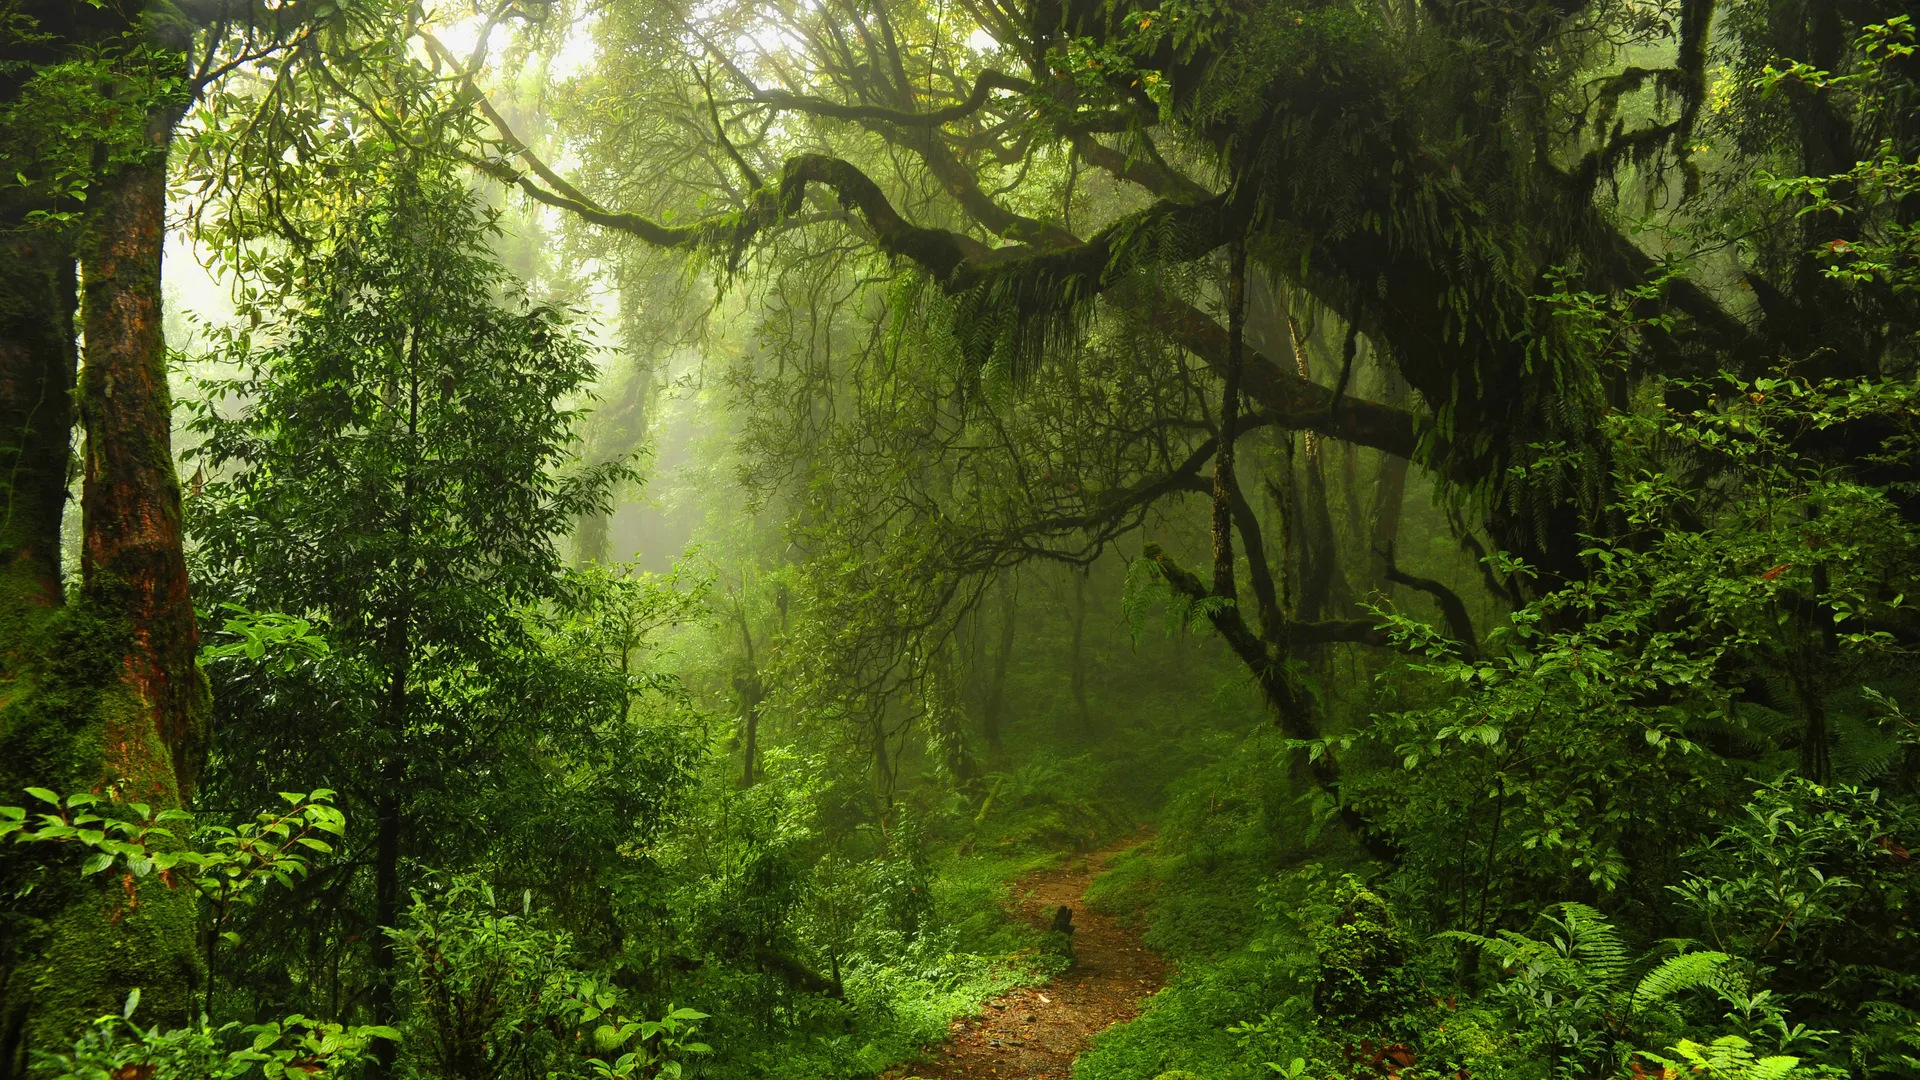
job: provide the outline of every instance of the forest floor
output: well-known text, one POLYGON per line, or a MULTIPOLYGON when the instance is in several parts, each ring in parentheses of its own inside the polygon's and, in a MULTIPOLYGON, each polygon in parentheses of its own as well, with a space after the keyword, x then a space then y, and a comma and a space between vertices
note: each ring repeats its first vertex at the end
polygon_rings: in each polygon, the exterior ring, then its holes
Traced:
POLYGON ((1071 857, 1065 864, 1022 877, 1011 890, 1018 915, 1042 930, 1048 928, 1061 904, 1072 909, 1074 965, 1044 986, 1018 989, 989 1002, 980 1014, 954 1021, 948 1040, 930 1061, 889 1071, 886 1080, 1016 1080, 1069 1080, 1073 1061, 1096 1033, 1139 1014, 1142 1001, 1163 986, 1167 966, 1160 956, 1142 944, 1140 930, 1086 910, 1081 900, 1092 882, 1114 857, 1146 841, 1138 837, 1103 851, 1071 857))

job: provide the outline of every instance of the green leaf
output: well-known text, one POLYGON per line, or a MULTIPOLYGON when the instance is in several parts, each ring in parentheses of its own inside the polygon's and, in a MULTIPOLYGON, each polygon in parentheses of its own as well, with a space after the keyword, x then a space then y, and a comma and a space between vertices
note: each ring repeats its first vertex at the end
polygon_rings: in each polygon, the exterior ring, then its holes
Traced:
POLYGON ((82 876, 89 876, 105 869, 113 863, 114 857, 107 853, 97 853, 85 860, 80 872, 82 876))

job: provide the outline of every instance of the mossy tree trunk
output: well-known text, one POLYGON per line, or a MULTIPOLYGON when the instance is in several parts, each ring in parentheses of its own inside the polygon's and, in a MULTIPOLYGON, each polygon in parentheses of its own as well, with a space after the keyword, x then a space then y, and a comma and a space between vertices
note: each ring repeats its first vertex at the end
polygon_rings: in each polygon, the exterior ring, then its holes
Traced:
POLYGON ((83 261, 86 365, 79 394, 86 433, 83 495, 83 589, 89 600, 124 612, 132 633, 121 682, 140 706, 128 729, 106 731, 106 761, 130 798, 157 804, 185 804, 190 798, 207 750, 208 689, 196 663, 198 636, 183 550, 181 488, 175 471, 170 437, 172 408, 161 325, 161 253, 164 240, 165 154, 162 146, 153 162, 123 170, 97 196, 83 261))
MULTIPOLYGON (((0 508, 0 599, 9 631, 18 605, 40 610, 61 605, 60 555, 61 523, 66 501, 73 420, 73 390, 78 359, 75 344, 76 273, 72 252, 58 232, 36 231, 8 232, 0 242, 0 258, 9 269, 0 276, 0 475, 4 475, 4 500, 0 508)), ((7 634, 8 653, 28 638, 7 634)), ((0 673, 10 662, 0 657, 0 673)))
MULTIPOLYGON (((88 214, 75 245, 83 291, 84 363, 78 386, 79 415, 85 428, 81 602, 47 620, 27 648, 11 655, 0 734, 9 762, 6 779, 68 791, 89 790, 164 809, 187 805, 207 747, 209 692, 196 663, 198 641, 182 546, 180 490, 171 455, 171 405, 161 327, 160 269, 164 232, 166 146, 173 116, 155 116, 147 158, 102 178, 89 189, 88 214)), ((175 1026, 189 1020, 200 979, 196 897, 155 877, 76 876, 65 860, 38 853, 14 855, 3 876, 36 888, 8 935, 16 942, 0 985, 0 1078, 22 1075, 29 1050, 63 1046, 89 1019, 117 1009, 132 989, 142 990, 140 1021, 175 1026)), ((63 499, 69 425, 23 426, 17 399, 37 376, 36 396, 65 396, 68 363, 52 342, 69 340, 72 263, 52 255, 36 284, 55 323, 38 347, 9 352, 6 440, 29 449, 8 481, 8 502, 28 510, 9 539, 9 565, 49 606, 58 603, 58 515, 63 499), (39 375, 11 367, 15 361, 41 365, 39 375)))
MULTIPOLYGON (((60 695, 44 691, 46 660, 62 628, 60 540, 72 439, 76 278, 73 256, 63 236, 27 230, 10 216, 0 252, 8 271, 0 274, 0 801, 16 802, 23 787, 73 773, 57 766, 71 759, 73 744, 67 710, 50 707, 60 695)), ((33 998, 29 991, 61 893, 74 891, 71 880, 51 890, 39 886, 48 875, 23 847, 0 848, 0 894, 10 898, 0 909, 0 1078, 23 1075, 26 1063, 26 1032, 33 998)))
POLYGON ((1085 645, 1085 634, 1087 618, 1086 580, 1090 573, 1089 568, 1070 568, 1073 591, 1070 613, 1071 621, 1071 634, 1069 664, 1071 691, 1078 723, 1078 730, 1081 735, 1091 734, 1094 726, 1088 696, 1089 673, 1085 645))

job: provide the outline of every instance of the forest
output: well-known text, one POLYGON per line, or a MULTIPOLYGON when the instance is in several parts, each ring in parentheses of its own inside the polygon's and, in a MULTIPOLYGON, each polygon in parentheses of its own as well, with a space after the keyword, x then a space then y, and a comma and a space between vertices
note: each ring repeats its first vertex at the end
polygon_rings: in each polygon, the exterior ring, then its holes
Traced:
POLYGON ((1920 662, 1920 382, 1920 9, 1909 0, 0 0, 0 1080, 1920 1080, 1920 662))

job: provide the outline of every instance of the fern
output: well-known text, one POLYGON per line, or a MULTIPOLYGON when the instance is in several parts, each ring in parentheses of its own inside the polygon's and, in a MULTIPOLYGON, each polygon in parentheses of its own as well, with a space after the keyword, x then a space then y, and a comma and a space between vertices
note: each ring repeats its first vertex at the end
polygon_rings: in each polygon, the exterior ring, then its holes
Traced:
POLYGON ((1723 985, 1730 979, 1729 966, 1731 959, 1725 952, 1702 951, 1669 957, 1640 980, 1631 997, 1631 1010, 1636 1014, 1686 990, 1723 985))
POLYGON ((1154 601, 1169 597, 1171 591, 1158 567, 1152 559, 1142 556, 1129 563, 1122 591, 1121 606, 1131 639, 1136 645, 1144 627, 1154 601))
MULTIPOLYGON (((1565 996, 1593 995, 1612 1004, 1608 1008, 1636 1016, 1685 991, 1702 987, 1732 988, 1736 982, 1727 953, 1703 951, 1668 956, 1629 988, 1623 985, 1630 970, 1647 962, 1646 957, 1635 962, 1616 928, 1598 911, 1581 903, 1564 903, 1542 915, 1544 933, 1540 938, 1505 930, 1492 937, 1458 931, 1443 932, 1436 937, 1474 946, 1518 976, 1508 989, 1519 994, 1548 992, 1565 996)), ((1668 943, 1683 948, 1687 943, 1668 943)))
POLYGON ((1548 921, 1558 925, 1565 935, 1563 954, 1575 963, 1589 984, 1598 988, 1613 988, 1624 977, 1631 963, 1630 955, 1617 930, 1596 910, 1587 905, 1569 902, 1559 906, 1565 915, 1558 919, 1548 916, 1548 921))
POLYGON ((1547 947, 1541 943, 1511 931, 1500 931, 1499 937, 1489 937, 1462 931, 1444 931, 1434 936, 1440 939, 1460 942, 1477 948, 1500 963, 1503 969, 1511 970, 1539 962, 1547 957, 1547 947))
POLYGON ((1800 1071, 1800 1058, 1786 1055, 1755 1057, 1749 1041, 1738 1036, 1725 1036, 1705 1045, 1684 1039, 1672 1048, 1675 1059, 1646 1055, 1658 1063, 1677 1073, 1705 1080, 1785 1080, 1800 1071))

